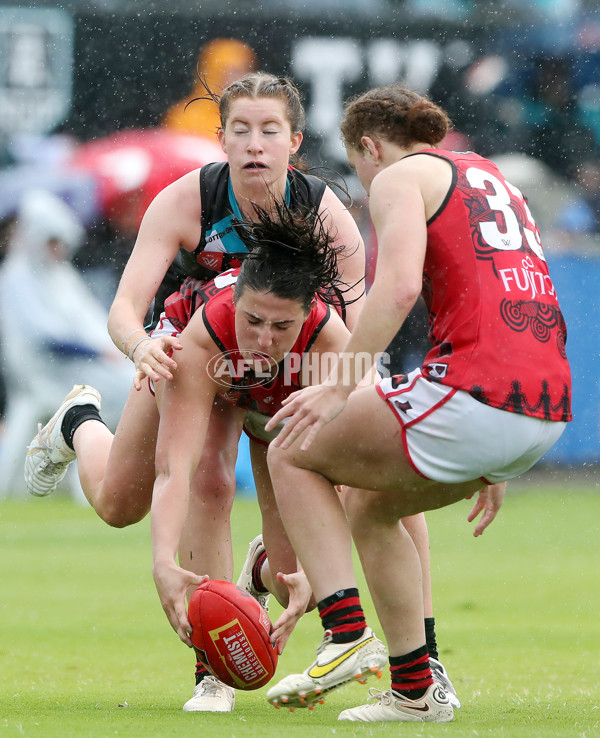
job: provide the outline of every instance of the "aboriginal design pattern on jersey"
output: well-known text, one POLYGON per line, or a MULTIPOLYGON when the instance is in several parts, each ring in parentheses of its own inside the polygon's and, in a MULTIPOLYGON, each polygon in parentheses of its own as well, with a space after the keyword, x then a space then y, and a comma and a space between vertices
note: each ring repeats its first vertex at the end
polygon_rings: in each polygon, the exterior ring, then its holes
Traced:
POLYGON ((423 374, 430 380, 465 390, 481 402, 497 408, 553 420, 570 420, 570 374, 565 350, 566 328, 542 248, 539 231, 521 191, 507 181, 493 163, 473 153, 431 150, 428 154, 450 161, 453 166, 453 184, 441 208, 428 222, 428 237, 422 294, 429 311, 431 348, 423 363, 423 374))
MULTIPOLYGON (((496 407, 502 410, 541 417, 549 419, 557 415, 566 421, 570 416, 570 394, 569 389, 566 385, 558 402, 553 404, 549 386, 546 381, 542 381, 542 390, 536 403, 530 403, 520 381, 514 379, 504 402, 496 407)), ((474 398, 485 404, 490 404, 485 391, 482 387, 476 385, 471 388, 470 393, 474 398)))
POLYGON ((520 251, 526 254, 532 253, 545 262, 539 231, 533 219, 525 198, 519 189, 488 171, 475 165, 457 170, 457 188, 464 193, 464 200, 469 210, 472 241, 478 257, 482 259, 491 259, 501 251, 520 251))
POLYGON ((203 280, 187 277, 184 281, 179 291, 174 293, 165 300, 164 307, 165 312, 174 328, 181 332, 189 322, 194 313, 212 296, 218 293, 219 289, 215 285, 213 280, 203 280))
POLYGON ((542 302, 543 296, 555 298, 555 290, 547 271, 539 233, 524 196, 516 187, 489 172, 474 166, 457 170, 458 186, 465 193, 464 200, 469 210, 471 234, 474 249, 479 260, 492 260, 495 277, 501 281, 506 291, 518 290, 529 295, 530 300, 503 299, 500 304, 500 315, 508 327, 517 332, 528 330, 537 341, 545 343, 555 334, 557 349, 561 357, 566 358, 566 324, 557 303, 542 302), (502 263, 502 252, 524 255, 515 263, 502 263))
POLYGON ((231 269, 210 280, 197 279, 192 277, 187 277, 179 290, 168 297, 165 301, 164 307, 165 313, 174 327, 181 333, 196 311, 212 297, 216 296, 224 287, 232 285, 236 282, 239 269, 231 269))
POLYGON ((500 307, 502 318, 512 329, 519 332, 527 330, 540 342, 546 342, 550 340, 554 328, 558 327, 556 334, 557 347, 561 356, 566 359, 565 343, 566 339, 566 327, 563 316, 559 309, 555 306, 533 301, 523 301, 503 300, 500 307))

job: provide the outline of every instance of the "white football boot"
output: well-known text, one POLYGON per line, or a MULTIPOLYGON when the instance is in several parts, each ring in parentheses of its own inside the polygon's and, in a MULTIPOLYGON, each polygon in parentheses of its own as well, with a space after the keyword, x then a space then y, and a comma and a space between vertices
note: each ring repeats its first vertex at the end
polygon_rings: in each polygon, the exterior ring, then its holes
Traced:
POLYGON ((258 591, 254 586, 252 580, 252 571, 257 560, 265 550, 262 535, 259 535, 250 542, 248 552, 241 572, 237 582, 237 586, 246 591, 255 599, 256 599, 266 612, 268 612, 268 604, 270 593, 258 591))
POLYGON ((195 687, 193 695, 183 706, 183 711, 188 712, 233 712, 235 704, 235 690, 212 676, 207 676, 195 687))
POLYGON ((101 402, 101 397, 98 391, 89 385, 74 385, 73 389, 65 398, 57 411, 43 428, 38 423, 38 432, 31 442, 27 449, 24 474, 27 488, 30 493, 36 496, 45 496, 54 491, 66 474, 69 464, 76 459, 76 454, 67 444, 63 436, 61 427, 66 412, 74 406, 91 404, 100 412, 101 402))
POLYGON ((429 660, 433 679, 442 689, 447 695, 454 709, 457 709, 461 707, 461 703, 457 696, 455 688, 450 680, 444 667, 439 661, 431 657, 429 660))
POLYGON ((345 710, 338 716, 338 720, 366 722, 450 722, 454 716, 453 708, 446 694, 437 683, 433 683, 423 697, 417 700, 412 700, 394 693, 390 690, 382 691, 370 688, 369 692, 372 703, 345 710))
POLYGON ((371 676, 381 677, 388 660, 386 648, 368 626, 361 637, 349 643, 332 643, 330 631, 325 631, 324 639, 317 649, 317 657, 314 663, 301 674, 295 674, 287 676, 267 692, 267 700, 277 708, 283 706, 292 710, 297 707, 305 707, 312 710, 317 702, 322 703, 325 694, 353 680, 365 683, 367 678, 371 676))

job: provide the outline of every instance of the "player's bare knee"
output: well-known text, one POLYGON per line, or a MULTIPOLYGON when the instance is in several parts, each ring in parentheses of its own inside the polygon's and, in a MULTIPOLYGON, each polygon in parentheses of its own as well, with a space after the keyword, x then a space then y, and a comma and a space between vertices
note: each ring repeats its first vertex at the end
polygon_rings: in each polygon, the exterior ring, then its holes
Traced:
POLYGON ((148 512, 148 507, 130 504, 123 505, 121 501, 116 499, 103 502, 102 506, 97 506, 96 511, 100 518, 111 527, 118 528, 124 528, 137 523, 141 521, 148 512))
POLYGON ((235 459, 228 458, 228 455, 216 454, 209 460, 203 459, 199 470, 200 474, 193 480, 192 487, 211 486, 215 489, 235 487, 235 459))
POLYGON ((204 473, 192 481, 190 488, 190 497, 207 509, 215 508, 219 511, 231 509, 235 495, 236 485, 235 467, 216 464, 211 467, 210 473, 204 473))
POLYGON ((289 452, 274 445, 270 444, 267 451, 267 459, 269 470, 271 474, 275 473, 276 474, 283 469, 289 464, 289 452))
POLYGON ((396 525, 401 516, 399 514, 395 506, 390 504, 388 493, 382 493, 348 488, 345 494, 345 504, 346 514, 354 537, 359 536, 366 529, 365 521, 378 525, 396 525))

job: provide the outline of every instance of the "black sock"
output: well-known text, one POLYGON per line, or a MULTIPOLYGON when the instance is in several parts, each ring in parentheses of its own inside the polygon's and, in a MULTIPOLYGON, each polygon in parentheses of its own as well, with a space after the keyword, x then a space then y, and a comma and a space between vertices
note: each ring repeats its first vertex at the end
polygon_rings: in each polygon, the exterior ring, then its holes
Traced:
POLYGON ((206 676, 210 676, 210 673, 204 664, 200 659, 199 652, 195 649, 196 654, 197 658, 195 676, 195 681, 196 687, 206 676))
POLYGON ((362 636, 366 627, 366 623, 357 588, 350 588, 336 592, 317 604, 324 629, 332 632, 332 643, 346 643, 356 640, 362 636))
POLYGON ((396 694, 404 696, 412 700, 416 700, 422 697, 433 682, 429 662, 429 655, 426 644, 404 656, 389 657, 391 677, 391 688, 396 694))
POLYGON ((89 420, 95 420, 105 424, 95 406, 91 404, 78 405, 71 408, 66 412, 62 422, 61 431, 67 445, 73 450, 73 436, 78 427, 83 423, 89 420))
POLYGON ((426 617, 424 620, 425 626, 426 642, 430 657, 434 659, 439 660, 435 629, 435 617, 426 617))

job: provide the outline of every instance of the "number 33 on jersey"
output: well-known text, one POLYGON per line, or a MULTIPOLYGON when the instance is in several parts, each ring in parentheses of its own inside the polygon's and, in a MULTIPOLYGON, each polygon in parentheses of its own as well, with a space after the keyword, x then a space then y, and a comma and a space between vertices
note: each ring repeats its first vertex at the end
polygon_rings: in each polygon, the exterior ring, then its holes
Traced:
POLYGON ((445 201, 429 222, 423 293, 429 312, 432 347, 424 362, 424 372, 431 379, 469 392, 480 401, 498 408, 551 420, 571 420, 570 375, 565 349, 566 327, 544 255, 539 231, 522 192, 507 181, 492 162, 472 153, 429 149, 419 152, 445 159, 453 167, 453 181, 445 201))

